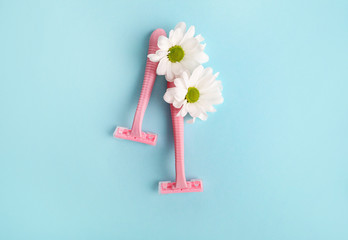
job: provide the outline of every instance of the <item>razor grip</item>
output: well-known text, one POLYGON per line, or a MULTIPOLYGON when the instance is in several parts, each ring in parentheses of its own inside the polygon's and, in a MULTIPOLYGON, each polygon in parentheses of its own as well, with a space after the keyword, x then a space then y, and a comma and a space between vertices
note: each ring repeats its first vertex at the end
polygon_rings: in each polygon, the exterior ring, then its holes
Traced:
MULTIPOLYGON (((176 188, 187 188, 186 177, 185 178, 184 156, 184 118, 181 116, 177 116, 177 115, 180 110, 181 109, 175 108, 171 103, 170 106, 172 120, 173 130, 174 139, 175 155, 175 159, 176 181, 176 188)), ((167 86, 168 88, 175 87, 174 83, 172 82, 167 82, 167 86)))
MULTIPOLYGON (((145 72, 142 87, 134 119, 132 127, 132 132, 131 132, 133 136, 142 137, 142 124, 145 112, 148 105, 153 87, 156 77, 156 70, 159 62, 152 62, 147 57, 145 72)), ((159 49, 157 45, 158 40, 159 36, 166 36, 165 30, 161 29, 156 29, 151 35, 150 39, 149 44, 148 54, 153 54, 159 49)))

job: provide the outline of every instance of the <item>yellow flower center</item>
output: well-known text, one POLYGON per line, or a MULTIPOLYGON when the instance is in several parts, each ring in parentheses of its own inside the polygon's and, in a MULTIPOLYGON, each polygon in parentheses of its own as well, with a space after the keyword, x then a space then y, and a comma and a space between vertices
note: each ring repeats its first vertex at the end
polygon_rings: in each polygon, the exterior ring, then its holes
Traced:
POLYGON ((190 87, 189 86, 188 91, 185 97, 185 98, 189 103, 193 103, 198 101, 200 94, 198 89, 194 87, 190 87))
POLYGON ((171 61, 172 63, 179 62, 183 59, 185 55, 184 51, 181 46, 177 45, 176 45, 172 47, 168 50, 169 52, 167 56, 170 62, 171 61))

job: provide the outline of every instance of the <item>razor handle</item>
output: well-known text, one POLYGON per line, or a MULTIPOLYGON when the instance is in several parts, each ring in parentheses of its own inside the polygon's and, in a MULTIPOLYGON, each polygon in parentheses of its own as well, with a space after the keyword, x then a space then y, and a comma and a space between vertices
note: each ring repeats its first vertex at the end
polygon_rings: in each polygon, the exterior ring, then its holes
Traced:
MULTIPOLYGON (((180 110, 180 109, 174 107, 173 104, 170 104, 170 108, 171 112, 173 129, 174 140, 175 154, 175 160, 176 182, 176 188, 187 188, 187 184, 185 175, 184 158, 184 118, 181 116, 177 116, 177 115, 180 110)), ((167 85, 168 88, 175 87, 173 82, 168 82, 167 85)))
MULTIPOLYGON (((142 124, 145 112, 148 105, 153 87, 156 77, 156 70, 159 62, 153 62, 147 58, 145 71, 143 83, 141 92, 136 111, 131 131, 132 136, 138 137, 142 137, 142 124)), ((166 36, 165 30, 161 29, 156 29, 151 35, 150 39, 149 44, 148 54, 153 54, 159 49, 157 45, 158 40, 159 36, 163 35, 166 36)))

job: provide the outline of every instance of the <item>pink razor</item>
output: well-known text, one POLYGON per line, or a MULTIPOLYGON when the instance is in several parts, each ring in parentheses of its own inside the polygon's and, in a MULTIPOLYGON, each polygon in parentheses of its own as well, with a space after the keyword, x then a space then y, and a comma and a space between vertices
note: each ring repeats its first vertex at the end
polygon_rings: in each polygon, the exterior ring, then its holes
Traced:
MULTIPOLYGON (((123 127, 117 127, 113 135, 114 137, 124 139, 130 140, 152 145, 156 145, 157 139, 157 134, 142 131, 142 124, 144 116, 151 94, 156 77, 156 69, 159 62, 152 62, 147 58, 146 66, 142 88, 136 111, 133 122, 132 128, 128 129, 123 127)), ((148 54, 153 54, 159 49, 157 45, 158 39, 160 35, 166 36, 165 30, 161 29, 156 29, 151 35, 150 39, 149 44, 148 54)))
MULTIPOLYGON (((176 108, 171 104, 170 106, 172 119, 174 139, 175 153, 175 160, 176 182, 159 182, 159 193, 162 194, 174 193, 193 192, 203 192, 203 184, 201 180, 195 180, 186 181, 185 173, 184 160, 184 121, 183 117, 177 115, 180 109, 176 108)), ((174 82, 167 82, 167 88, 174 87, 174 82)))

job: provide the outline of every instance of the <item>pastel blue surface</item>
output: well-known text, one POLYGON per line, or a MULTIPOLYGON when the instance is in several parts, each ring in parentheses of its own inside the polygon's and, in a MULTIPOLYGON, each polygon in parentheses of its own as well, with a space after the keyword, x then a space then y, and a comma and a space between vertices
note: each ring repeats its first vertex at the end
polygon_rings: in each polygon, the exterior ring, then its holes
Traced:
POLYGON ((348 239, 348 38, 348 1, 340 1, 183 1, 4 1, 0 2, 0 240, 29 239, 142 239, 178 239, 309 240, 343 240, 348 239), (204 193, 157 195, 157 181, 174 180, 174 152, 169 107, 162 99, 166 86, 163 76, 157 79, 143 125, 144 129, 160 134, 156 147, 111 138, 116 125, 130 127, 140 91, 144 70, 149 36, 155 28, 163 28, 168 32, 178 21, 185 21, 205 37, 210 61, 207 65, 220 72, 220 79, 223 83, 225 103, 217 107, 217 112, 209 115, 208 121, 185 126, 186 170, 187 178, 201 178, 205 187, 204 193))

